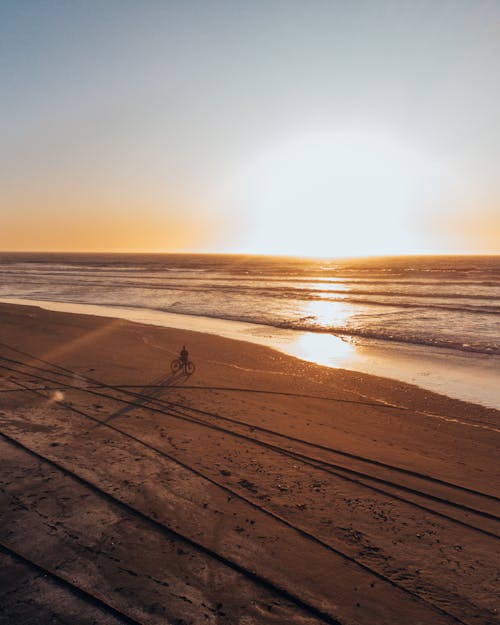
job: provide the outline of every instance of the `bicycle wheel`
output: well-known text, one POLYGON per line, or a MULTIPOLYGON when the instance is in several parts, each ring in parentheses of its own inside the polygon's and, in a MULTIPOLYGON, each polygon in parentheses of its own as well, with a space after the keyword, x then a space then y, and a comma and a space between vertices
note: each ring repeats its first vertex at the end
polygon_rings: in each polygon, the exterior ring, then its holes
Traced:
POLYGON ((171 369, 172 373, 176 373, 181 369, 182 365, 181 361, 178 359, 174 359, 171 363, 171 369))
POLYGON ((193 362, 189 361, 186 365, 185 367, 185 371, 187 375, 189 375, 193 374, 195 370, 195 366, 193 362))

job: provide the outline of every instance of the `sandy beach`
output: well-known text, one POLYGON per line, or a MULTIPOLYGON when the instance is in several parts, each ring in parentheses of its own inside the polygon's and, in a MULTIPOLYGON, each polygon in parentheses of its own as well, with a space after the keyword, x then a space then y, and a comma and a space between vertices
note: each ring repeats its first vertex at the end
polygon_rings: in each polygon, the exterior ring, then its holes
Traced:
POLYGON ((48 311, 35 307, 0 304, 0 562, 0 624, 65 623, 218 624, 300 624, 337 623, 345 625, 453 624, 488 625, 498 622, 500 503, 498 467, 499 412, 387 379, 308 363, 258 345, 195 332, 149 326, 116 319, 48 311), (185 344, 196 367, 194 375, 173 374, 169 366, 185 344))

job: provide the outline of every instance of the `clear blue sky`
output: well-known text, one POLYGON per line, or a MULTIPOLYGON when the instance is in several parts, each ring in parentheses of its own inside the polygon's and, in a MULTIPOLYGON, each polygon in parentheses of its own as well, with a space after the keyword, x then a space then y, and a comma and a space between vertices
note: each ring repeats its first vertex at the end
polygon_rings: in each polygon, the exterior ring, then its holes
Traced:
POLYGON ((25 1, 0 2, 0 249, 147 249, 339 254, 500 251, 499 125, 500 95, 500 1, 364 2, 229 2, 25 1), (368 226, 371 236, 360 234, 368 226))

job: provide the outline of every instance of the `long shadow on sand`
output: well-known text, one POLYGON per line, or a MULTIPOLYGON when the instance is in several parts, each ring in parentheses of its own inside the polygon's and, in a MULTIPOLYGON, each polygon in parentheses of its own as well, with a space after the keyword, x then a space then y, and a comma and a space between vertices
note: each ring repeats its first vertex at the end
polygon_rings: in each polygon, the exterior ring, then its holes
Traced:
POLYGON ((189 375, 181 371, 177 373, 171 373, 154 381, 152 385, 147 385, 142 388, 142 390, 133 394, 137 397, 137 401, 132 405, 128 405, 109 415, 100 423, 92 427, 89 431, 93 430, 102 425, 105 425, 113 419, 124 415, 140 407, 144 406, 153 400, 159 398, 163 391, 171 385, 180 383, 188 379, 189 375), (154 390, 151 392, 151 386, 154 386, 154 390))

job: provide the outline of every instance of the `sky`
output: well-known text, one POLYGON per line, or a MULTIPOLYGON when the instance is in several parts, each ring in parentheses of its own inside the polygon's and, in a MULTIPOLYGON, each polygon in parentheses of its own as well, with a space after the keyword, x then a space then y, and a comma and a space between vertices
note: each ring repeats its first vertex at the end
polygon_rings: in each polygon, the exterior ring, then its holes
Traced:
POLYGON ((317 256, 347 256, 428 253, 500 253, 500 0, 364 1, 140 1, 117 0, 97 1, 0 0, 0 251, 138 251, 260 253, 317 256))

